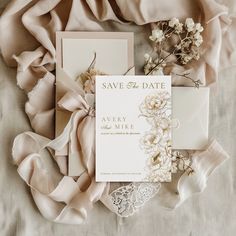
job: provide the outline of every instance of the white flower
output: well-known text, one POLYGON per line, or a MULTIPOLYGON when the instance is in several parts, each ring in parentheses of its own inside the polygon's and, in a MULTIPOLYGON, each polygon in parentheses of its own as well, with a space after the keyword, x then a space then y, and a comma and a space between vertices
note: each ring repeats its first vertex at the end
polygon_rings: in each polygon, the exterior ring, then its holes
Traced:
POLYGON ((193 56, 193 57, 195 60, 199 60, 200 58, 200 53, 199 52, 195 52, 193 56))
POLYGON ((152 75, 153 74, 156 69, 157 71, 157 68, 155 68, 156 64, 155 62, 154 64, 152 57, 150 57, 148 61, 146 63, 144 67, 144 71, 145 75, 149 74, 149 73, 152 75), (152 71, 153 69, 153 72, 151 73, 150 72, 152 71))
POLYGON ((187 167, 190 166, 191 162, 190 159, 185 158, 184 160, 185 164, 187 167))
POLYGON ((179 170, 183 171, 187 169, 190 165, 191 161, 188 159, 180 159, 178 165, 179 170))
POLYGON ((185 164, 183 160, 181 158, 178 163, 178 169, 182 171, 185 169, 185 164))
POLYGON ((147 53, 145 53, 144 56, 146 62, 148 62, 150 59, 151 58, 149 54, 147 53))
POLYGON ((172 161, 176 161, 177 157, 181 154, 180 153, 179 151, 172 151, 172 153, 171 157, 172 161))
POLYGON ((157 57, 154 61, 153 59, 147 52, 144 56, 146 64, 144 66, 144 72, 146 76, 147 74, 154 75, 163 75, 163 70, 164 62, 163 65, 157 66, 158 62, 159 64, 159 60, 157 57))
POLYGON ((188 32, 192 32, 194 30, 194 26, 195 26, 194 22, 192 18, 187 18, 185 22, 185 26, 186 26, 188 32))
POLYGON ((153 30, 152 31, 152 35, 148 38, 151 40, 157 42, 162 42, 160 41, 164 40, 165 37, 163 31, 158 28, 153 30))
POLYGON ((204 29, 200 23, 196 23, 195 26, 195 31, 200 32, 202 32, 204 29))
POLYGON ((164 91, 162 92, 156 93, 146 96, 144 101, 140 106, 140 110, 143 115, 151 116, 156 115, 161 112, 164 108, 169 108, 170 102, 170 96, 168 92, 164 91))
POLYGON ((169 22, 169 26, 173 28, 177 25, 179 24, 179 19, 175 18, 172 18, 169 22))
POLYGON ((147 118, 147 120, 151 125, 154 128, 161 128, 163 130, 170 131, 171 129, 171 118, 169 116, 163 115, 161 116, 157 116, 149 118, 147 118))
POLYGON ((191 62, 192 58, 191 55, 184 55, 181 59, 182 64, 187 64, 190 60, 191 62))
POLYGON ((164 114, 169 108, 170 97, 169 92, 165 91, 163 92, 158 92, 152 93, 145 97, 144 101, 140 105, 141 116, 145 116, 147 121, 152 125, 152 128, 141 137, 140 142, 140 146, 144 151, 149 156, 147 160, 147 165, 145 169, 147 172, 147 176, 144 178, 149 181, 159 181, 161 182, 166 181, 170 181, 171 167, 171 155, 170 126, 170 117, 164 114))
POLYGON ((199 32, 196 32, 193 36, 193 38, 197 40, 201 35, 199 32))
POLYGON ((149 130, 141 139, 140 142, 141 149, 142 148, 144 149, 146 153, 153 155, 160 152, 165 149, 166 143, 167 142, 166 137, 167 139, 166 135, 163 135, 163 131, 160 129, 149 130))
POLYGON ((183 29, 183 24, 178 21, 180 20, 176 18, 172 18, 169 22, 169 27, 174 28, 176 33, 181 33, 183 29))
POLYGON ((177 164, 177 162, 172 162, 171 167, 171 172, 173 173, 177 173, 178 169, 177 164))
POLYGON ((194 44, 198 47, 200 47, 203 42, 203 38, 199 32, 197 32, 194 36, 194 44))
POLYGON ((177 160, 177 156, 172 152, 171 159, 173 162, 177 160))
POLYGON ((182 33, 183 29, 183 25, 184 24, 180 23, 176 25, 175 28, 176 33, 182 33))

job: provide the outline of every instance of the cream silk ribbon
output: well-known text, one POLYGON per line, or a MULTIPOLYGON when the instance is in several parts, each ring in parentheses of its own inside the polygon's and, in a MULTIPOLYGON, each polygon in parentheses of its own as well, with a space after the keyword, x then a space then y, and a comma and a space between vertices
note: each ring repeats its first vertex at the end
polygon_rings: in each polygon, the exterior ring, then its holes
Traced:
POLYGON ((48 139, 32 132, 23 133, 16 137, 13 146, 13 158, 16 165, 18 165, 18 172, 25 182, 30 186, 33 197, 41 213, 47 218, 56 222, 75 224, 81 223, 87 216, 87 210, 91 207, 92 203, 99 200, 107 184, 105 183, 96 183, 94 179, 95 166, 94 158, 95 154, 94 127, 95 122, 94 99, 94 95, 88 93, 83 97, 79 94, 69 90, 58 103, 60 108, 71 112, 71 117, 64 130, 60 136, 53 140, 48 139), (67 170, 62 167, 64 162, 63 157, 55 159, 60 169, 61 173, 65 175, 58 183, 55 183, 50 173, 44 166, 40 153, 44 149, 59 151, 65 147, 67 144, 71 153, 81 160, 81 168, 83 172, 76 181, 72 177, 66 176, 67 170))
POLYGON ((106 183, 96 183, 93 178, 92 178, 88 187, 85 191, 81 183, 85 183, 89 176, 82 175, 76 182, 72 177, 64 176, 56 178, 48 170, 43 161, 40 152, 45 148, 50 148, 52 144, 55 148, 55 142, 52 142, 48 139, 31 132, 26 132, 16 137, 13 147, 13 159, 18 168, 17 170, 22 179, 27 183, 31 190, 32 195, 37 206, 43 216, 48 219, 59 223, 74 224, 80 224, 87 216, 87 212, 91 207, 93 203, 99 200, 106 186, 106 183))

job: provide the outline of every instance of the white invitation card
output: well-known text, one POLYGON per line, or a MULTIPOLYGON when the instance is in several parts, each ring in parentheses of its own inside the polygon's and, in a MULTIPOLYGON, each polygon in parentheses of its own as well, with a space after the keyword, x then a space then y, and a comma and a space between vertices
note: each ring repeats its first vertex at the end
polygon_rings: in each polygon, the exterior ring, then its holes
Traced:
POLYGON ((140 182, 167 182, 171 181, 171 87, 171 76, 97 76, 96 79, 96 181, 125 182, 135 181, 140 182))

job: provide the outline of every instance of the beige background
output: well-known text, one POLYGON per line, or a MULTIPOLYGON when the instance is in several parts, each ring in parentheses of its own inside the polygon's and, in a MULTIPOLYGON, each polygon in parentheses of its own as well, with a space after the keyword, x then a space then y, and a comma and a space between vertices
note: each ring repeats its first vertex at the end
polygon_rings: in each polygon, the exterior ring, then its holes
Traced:
MULTIPOLYGON (((154 198, 137 214, 129 218, 122 219, 106 209, 101 203, 97 204, 84 225, 76 226, 63 225, 52 223, 43 218, 38 211, 33 201, 28 188, 18 175, 16 171, 16 167, 11 163, 11 148, 13 139, 17 134, 30 129, 28 119, 24 112, 24 104, 26 100, 25 94, 17 87, 15 77, 16 73, 15 69, 7 68, 0 56, 0 236, 60 236, 65 235, 94 236, 141 235, 174 236, 232 236, 236 234, 236 185, 235 181, 236 177, 236 162, 235 158, 236 150, 236 127, 235 123, 236 107, 236 66, 221 72, 218 84, 218 92, 211 92, 210 107, 210 136, 216 138, 230 155, 231 159, 225 163, 210 177, 207 188, 201 195, 197 195, 183 203, 180 207, 173 211, 167 210, 157 206, 154 198)), ((131 26, 130 31, 135 31, 135 50, 136 65, 142 66, 143 61, 143 53, 149 46, 142 43, 142 39, 146 36, 144 27, 131 26)), ((226 0, 227 5, 231 6, 231 11, 236 13, 236 4, 235 0, 226 0)), ((0 8, 6 4, 7 0, 0 0, 0 8)), ((123 29, 117 25, 117 27, 114 31, 123 29)), ((139 73, 141 67, 138 67, 136 72, 139 73)))

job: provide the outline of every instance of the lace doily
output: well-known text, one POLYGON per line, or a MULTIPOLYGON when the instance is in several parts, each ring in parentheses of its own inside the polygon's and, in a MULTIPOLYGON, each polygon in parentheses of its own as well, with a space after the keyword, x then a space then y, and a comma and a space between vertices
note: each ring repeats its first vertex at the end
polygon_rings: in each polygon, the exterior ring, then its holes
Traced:
POLYGON ((158 183, 130 183, 130 184, 122 186, 118 188, 109 194, 109 201, 110 201, 114 211, 118 215, 122 217, 127 217, 132 215, 141 207, 148 201, 153 197, 154 197, 159 190, 162 184, 158 183))

